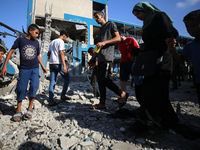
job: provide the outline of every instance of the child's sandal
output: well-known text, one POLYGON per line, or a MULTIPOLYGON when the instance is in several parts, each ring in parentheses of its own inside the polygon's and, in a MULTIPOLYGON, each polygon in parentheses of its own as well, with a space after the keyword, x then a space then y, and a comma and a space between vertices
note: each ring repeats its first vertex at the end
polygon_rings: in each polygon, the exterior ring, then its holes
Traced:
POLYGON ((33 111, 29 110, 28 110, 26 114, 23 116, 23 120, 30 120, 32 117, 33 111), (29 115, 31 117, 26 116, 29 115))
POLYGON ((20 122, 22 117, 22 113, 20 112, 16 113, 13 115, 12 121, 16 122, 20 122), (15 118, 18 118, 19 116, 19 120, 15 120, 15 118))

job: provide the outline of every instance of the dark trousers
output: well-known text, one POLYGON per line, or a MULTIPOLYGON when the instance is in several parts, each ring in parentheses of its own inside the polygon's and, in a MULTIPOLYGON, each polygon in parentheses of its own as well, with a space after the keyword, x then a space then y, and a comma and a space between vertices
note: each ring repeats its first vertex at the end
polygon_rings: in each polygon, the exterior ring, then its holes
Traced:
POLYGON ((145 109, 149 112, 151 116, 153 116, 161 118, 162 122, 162 124, 166 127, 172 127, 177 124, 179 120, 169 100, 169 88, 170 74, 166 73, 158 73, 144 78, 143 85, 144 83, 144 105, 145 109))
POLYGON ((105 104, 106 98, 106 87, 108 88, 115 93, 120 96, 122 93, 122 92, 116 84, 114 83, 113 82, 109 77, 110 73, 111 73, 110 70, 111 62, 99 62, 98 65, 98 76, 97 74, 99 88, 100 94, 100 102, 101 104, 105 104))
POLYGON ((98 97, 99 95, 97 88, 97 70, 93 70, 91 77, 91 82, 90 82, 93 88, 93 91, 94 97, 98 97))

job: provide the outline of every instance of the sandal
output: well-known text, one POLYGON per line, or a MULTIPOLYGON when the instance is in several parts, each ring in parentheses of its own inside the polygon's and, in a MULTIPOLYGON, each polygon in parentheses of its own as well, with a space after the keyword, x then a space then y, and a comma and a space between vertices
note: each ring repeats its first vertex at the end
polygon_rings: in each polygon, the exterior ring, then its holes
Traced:
POLYGON ((23 116, 23 120, 30 120, 32 117, 33 111, 31 110, 27 110, 27 113, 23 116), (29 115, 31 117, 26 116, 29 115))
POLYGON ((51 102, 48 104, 50 107, 58 105, 60 102, 56 101, 52 102, 51 102))
POLYGON ((12 121, 16 122, 20 122, 22 117, 22 113, 20 112, 16 113, 13 115, 12 121), (21 118, 18 120, 13 119, 15 118, 19 118, 17 117, 21 118))
POLYGON ((119 108, 122 108, 126 103, 129 96, 129 94, 127 92, 126 95, 124 98, 120 98, 117 100, 119 108))
POLYGON ((101 103, 94 105, 90 107, 90 109, 94 109, 95 110, 96 109, 101 110, 102 109, 106 109, 105 105, 103 104, 99 104, 101 103))

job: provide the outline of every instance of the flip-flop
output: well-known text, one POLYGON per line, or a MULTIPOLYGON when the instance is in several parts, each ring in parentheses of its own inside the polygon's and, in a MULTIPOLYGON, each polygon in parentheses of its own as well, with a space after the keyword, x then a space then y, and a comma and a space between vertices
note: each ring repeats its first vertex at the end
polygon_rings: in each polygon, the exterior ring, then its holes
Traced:
POLYGON ((12 118, 12 121, 16 122, 20 122, 22 117, 22 113, 20 112, 16 113, 15 113, 12 118), (18 118, 17 117, 21 118, 18 120, 14 120, 14 118, 18 118))
POLYGON ((27 113, 23 115, 23 120, 30 120, 32 118, 33 111, 29 110, 27 110, 27 113), (31 117, 26 116, 28 115, 31 116, 31 117))

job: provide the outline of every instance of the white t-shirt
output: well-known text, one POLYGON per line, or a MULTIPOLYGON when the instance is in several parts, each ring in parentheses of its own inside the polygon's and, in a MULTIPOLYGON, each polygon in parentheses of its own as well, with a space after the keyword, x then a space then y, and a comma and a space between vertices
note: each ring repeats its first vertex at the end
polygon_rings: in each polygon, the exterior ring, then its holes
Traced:
POLYGON ((62 63, 61 60, 59 52, 59 50, 64 50, 65 48, 64 41, 62 39, 58 38, 54 40, 50 43, 49 50, 51 53, 50 57, 49 64, 60 64, 62 63))

